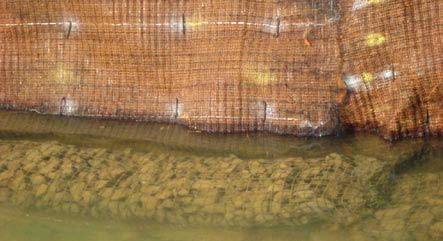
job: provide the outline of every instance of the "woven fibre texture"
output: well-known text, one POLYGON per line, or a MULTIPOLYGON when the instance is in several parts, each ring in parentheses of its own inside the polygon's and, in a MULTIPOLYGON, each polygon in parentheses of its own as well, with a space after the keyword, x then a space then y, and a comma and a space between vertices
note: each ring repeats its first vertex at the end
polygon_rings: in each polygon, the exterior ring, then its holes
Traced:
POLYGON ((342 56, 344 79, 352 88, 341 110, 341 121, 355 128, 362 129, 378 129, 385 138, 400 138, 406 136, 421 136, 429 134, 442 135, 443 125, 443 44, 442 40, 443 36, 443 1, 437 0, 367 1, 341 1, 342 14, 340 32, 340 44, 342 56))
POLYGON ((118 0, 88 1, 84 0, 40 1, 9 0, 0 2, 0 106, 4 108, 36 111, 42 113, 122 119, 144 120, 183 124, 197 130, 220 132, 266 131, 304 136, 311 135, 319 136, 333 133, 342 125, 354 128, 380 130, 385 137, 397 137, 407 135, 440 134, 442 129, 442 73, 441 14, 443 7, 441 1, 418 0, 412 1, 351 0, 243 1, 222 0, 170 1, 130 1, 118 0))

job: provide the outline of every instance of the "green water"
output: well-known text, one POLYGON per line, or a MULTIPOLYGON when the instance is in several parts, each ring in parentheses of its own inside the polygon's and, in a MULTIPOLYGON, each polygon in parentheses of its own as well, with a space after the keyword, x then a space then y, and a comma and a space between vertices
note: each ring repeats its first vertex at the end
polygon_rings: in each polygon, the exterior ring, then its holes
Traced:
POLYGON ((51 213, 25 212, 18 210, 2 208, 0 215, 0 227, 2 231, 0 234, 0 240, 76 240, 109 241, 137 240, 156 241, 192 241, 196 240, 215 241, 223 241, 227 240, 238 241, 269 240, 281 241, 286 240, 346 240, 346 234, 332 227, 325 231, 319 227, 299 228, 278 227, 266 228, 228 228, 206 227, 182 227, 174 225, 160 224, 150 224, 134 221, 100 220, 93 220, 84 218, 63 216, 51 213))
POLYGON ((184 128, 157 124, 131 123, 47 116, 1 111, 0 117, 0 240, 206 240, 443 240, 443 143, 441 139, 403 141, 389 144, 374 135, 363 134, 315 139, 304 139, 264 134, 236 135, 216 135, 192 132, 184 128))

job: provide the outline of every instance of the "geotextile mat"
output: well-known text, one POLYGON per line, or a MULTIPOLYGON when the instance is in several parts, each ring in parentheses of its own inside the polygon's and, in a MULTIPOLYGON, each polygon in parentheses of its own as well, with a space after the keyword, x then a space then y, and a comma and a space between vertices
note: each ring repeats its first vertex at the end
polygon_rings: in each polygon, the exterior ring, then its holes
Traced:
POLYGON ((342 125, 347 128, 377 130, 387 139, 408 136, 441 135, 443 122, 442 97, 442 22, 443 2, 431 0, 301 0, 293 1, 259 0, 136 1, 112 0, 94 1, 77 0, 47 1, 4 0, 0 4, 0 107, 53 114, 180 123, 194 129, 212 132, 226 132, 265 131, 303 136, 320 136, 337 132, 342 125))

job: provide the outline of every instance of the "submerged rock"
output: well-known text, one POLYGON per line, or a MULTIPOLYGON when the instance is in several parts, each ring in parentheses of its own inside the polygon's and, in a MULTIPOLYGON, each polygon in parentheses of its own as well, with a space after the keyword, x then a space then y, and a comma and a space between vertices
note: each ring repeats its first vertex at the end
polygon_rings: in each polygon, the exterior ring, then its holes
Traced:
MULTIPOLYGON (((0 201, 9 199, 18 205, 41 207, 45 206, 68 213, 90 215, 96 217, 142 218, 182 224, 251 226, 258 225, 303 225, 324 220, 348 223, 353 222, 373 204, 382 202, 383 188, 390 183, 389 175, 397 163, 360 155, 348 156, 332 153, 321 158, 309 158, 293 157, 273 159, 242 159, 233 155, 226 157, 207 157, 188 154, 170 154, 141 153, 131 150, 120 151, 97 148, 83 148, 51 142, 45 143, 23 142, 16 141, 13 145, 22 153, 0 160, 0 164, 9 166, 0 170, 0 188, 0 201)), ((390 218, 389 211, 385 209, 378 220, 394 230, 405 225, 400 219, 396 221, 390 218)), ((409 211, 400 210, 403 215, 409 211)))
POLYGON ((41 184, 45 182, 46 181, 44 177, 44 176, 37 174, 33 174, 35 175, 31 175, 30 180, 33 185, 37 185, 36 186, 41 184))
POLYGON ((430 227, 431 235, 435 238, 443 238, 443 222, 438 222, 436 223, 431 226, 430 227))
POLYGON ((12 193, 10 189, 8 188, 0 188, 0 202, 5 202, 10 199, 10 197, 12 193))
POLYGON ((441 240, 443 237, 443 223, 440 221, 443 217, 443 197, 440 193, 443 187, 441 183, 443 177, 443 173, 406 173, 398 178, 393 186, 389 204, 385 206, 373 211, 372 217, 362 220, 356 224, 353 233, 359 233, 373 237, 373 240, 441 240))

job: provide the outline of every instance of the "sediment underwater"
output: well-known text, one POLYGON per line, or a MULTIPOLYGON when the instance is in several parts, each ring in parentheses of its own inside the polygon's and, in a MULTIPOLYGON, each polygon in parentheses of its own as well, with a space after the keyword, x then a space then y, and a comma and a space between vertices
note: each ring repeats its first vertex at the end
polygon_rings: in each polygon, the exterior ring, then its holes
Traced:
MULTIPOLYGON (((264 233, 263 240, 293 240, 289 237, 298 237, 302 240, 439 240, 443 234, 443 175, 443 143, 438 139, 407 140, 391 143, 371 134, 350 134, 339 137, 305 139, 261 133, 246 135, 215 135, 192 132, 182 127, 157 124, 135 123, 40 115, 17 112, 2 112, 2 123, 0 133, 0 199, 1 205, 0 226, 9 227, 0 237, 13 237, 25 239, 25 234, 13 234, 19 228, 45 233, 46 228, 32 226, 29 220, 56 229, 59 221, 70 223, 88 238, 95 226, 97 233, 110 226, 137 237, 127 240, 145 240, 149 227, 154 226, 157 237, 149 240, 198 240, 196 230, 206 233, 207 240, 216 240, 231 232, 233 240, 255 240, 251 230, 264 233), (93 227, 81 226, 85 223, 96 223, 93 227), (167 230, 177 230, 177 237, 167 230)), ((102 240, 119 240, 117 235, 102 240)))

